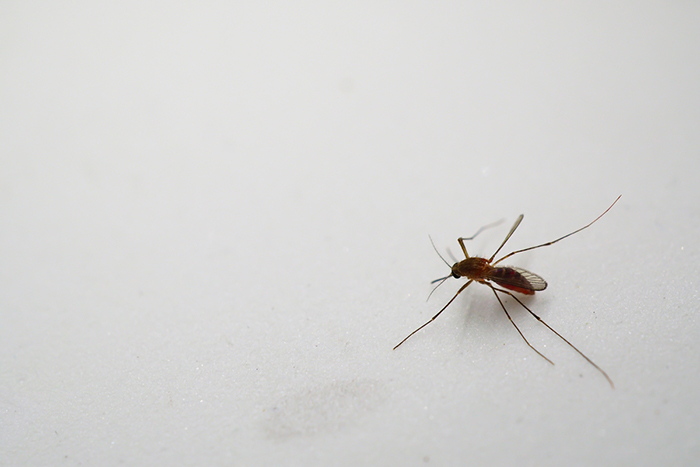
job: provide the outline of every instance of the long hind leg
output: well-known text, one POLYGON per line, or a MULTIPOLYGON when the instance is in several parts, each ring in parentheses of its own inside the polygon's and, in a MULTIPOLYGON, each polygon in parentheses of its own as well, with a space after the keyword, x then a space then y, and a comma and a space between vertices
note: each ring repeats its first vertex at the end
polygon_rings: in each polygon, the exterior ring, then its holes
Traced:
MULTIPOLYGON (((603 374, 603 375, 614 390, 614 383, 605 371, 596 364, 582 352, 555 330, 544 321, 521 301, 517 296, 507 290, 496 288, 489 284, 486 284, 495 292, 493 293, 500 292, 509 295, 519 303, 523 307, 535 318, 572 348, 594 367, 603 374)), ((538 352, 538 354, 543 355, 538 352)))
POLYGON ((532 346, 515 323, 508 312, 502 301, 496 292, 500 290, 487 283, 484 283, 492 289, 497 299, 505 313, 508 318, 513 325, 529 347, 548 362, 553 365, 554 363, 535 348, 532 346))
MULTIPOLYGON (((531 250, 551 245, 575 234, 591 226, 607 213, 617 202, 621 198, 621 194, 605 211, 590 223, 568 234, 549 242, 534 246, 514 251, 504 256, 492 263, 494 266, 507 258, 520 253, 531 250)), ((489 260, 490 264, 508 239, 522 219, 522 214, 504 241, 504 242, 489 260)))

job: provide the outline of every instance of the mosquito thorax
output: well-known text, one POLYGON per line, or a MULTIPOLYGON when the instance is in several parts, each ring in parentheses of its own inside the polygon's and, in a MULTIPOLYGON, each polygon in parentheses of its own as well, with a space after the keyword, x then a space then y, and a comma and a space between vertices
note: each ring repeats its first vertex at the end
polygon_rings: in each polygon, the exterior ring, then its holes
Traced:
POLYGON ((472 279, 480 278, 490 267, 487 259, 479 257, 473 256, 454 264, 452 268, 452 276, 456 278, 465 277, 472 279))

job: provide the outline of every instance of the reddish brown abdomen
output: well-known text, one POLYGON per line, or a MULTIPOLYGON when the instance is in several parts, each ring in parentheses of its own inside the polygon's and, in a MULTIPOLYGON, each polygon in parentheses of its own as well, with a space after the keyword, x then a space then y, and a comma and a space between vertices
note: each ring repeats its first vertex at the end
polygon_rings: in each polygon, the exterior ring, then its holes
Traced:
POLYGON ((547 285, 545 281, 540 277, 534 274, 524 270, 517 270, 511 267, 495 267, 488 273, 488 279, 500 285, 505 288, 527 295, 533 295, 536 291, 545 289, 547 285))

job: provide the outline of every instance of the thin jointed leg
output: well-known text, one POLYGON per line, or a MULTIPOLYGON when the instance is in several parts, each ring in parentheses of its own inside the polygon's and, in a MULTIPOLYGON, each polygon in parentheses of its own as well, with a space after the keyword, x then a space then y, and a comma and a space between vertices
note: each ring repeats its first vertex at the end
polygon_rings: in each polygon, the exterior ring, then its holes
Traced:
POLYGON ((509 295, 519 303, 523 307, 535 318, 546 327, 565 342, 578 353, 587 361, 599 371, 602 373, 613 389, 614 387, 614 383, 605 371, 596 364, 582 352, 555 330, 545 322, 536 314, 531 310, 515 295, 507 290, 496 288, 488 284, 494 292, 500 292, 509 295))
POLYGON ((394 347, 393 350, 397 348, 413 335, 422 329, 433 321, 450 305, 463 290, 474 281, 470 280, 463 285, 446 305, 434 316, 427 322, 415 330, 411 333, 394 347))
POLYGON ((496 297, 507 317, 530 348, 552 365, 554 365, 554 363, 535 348, 528 341, 513 320, 507 310, 500 298, 496 292, 497 289, 487 283, 487 285, 493 290, 496 297))

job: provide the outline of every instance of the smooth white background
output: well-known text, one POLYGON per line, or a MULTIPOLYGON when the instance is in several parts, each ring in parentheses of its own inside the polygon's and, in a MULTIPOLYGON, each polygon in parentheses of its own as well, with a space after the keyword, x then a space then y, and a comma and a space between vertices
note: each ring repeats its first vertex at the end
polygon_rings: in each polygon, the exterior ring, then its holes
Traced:
POLYGON ((297 2, 287 6, 272 2, 57 2, 2 2, 0 18, 0 465, 603 465, 696 465, 700 458, 699 246, 700 204, 700 8, 696 2, 497 2, 297 2), (460 286, 452 278, 426 302, 431 280, 450 272, 429 245, 429 233, 443 254, 460 254, 456 239, 500 218, 506 221, 469 244, 470 253, 490 256, 518 214, 526 214, 507 251, 551 240, 593 220, 621 193, 621 201, 593 227, 558 244, 511 258, 513 263, 544 276, 550 287, 525 302, 611 375, 614 391, 595 369, 512 302, 506 302, 526 336, 557 365, 551 366, 525 345, 486 286, 472 285, 439 319, 394 352, 391 347, 436 312, 460 286))

